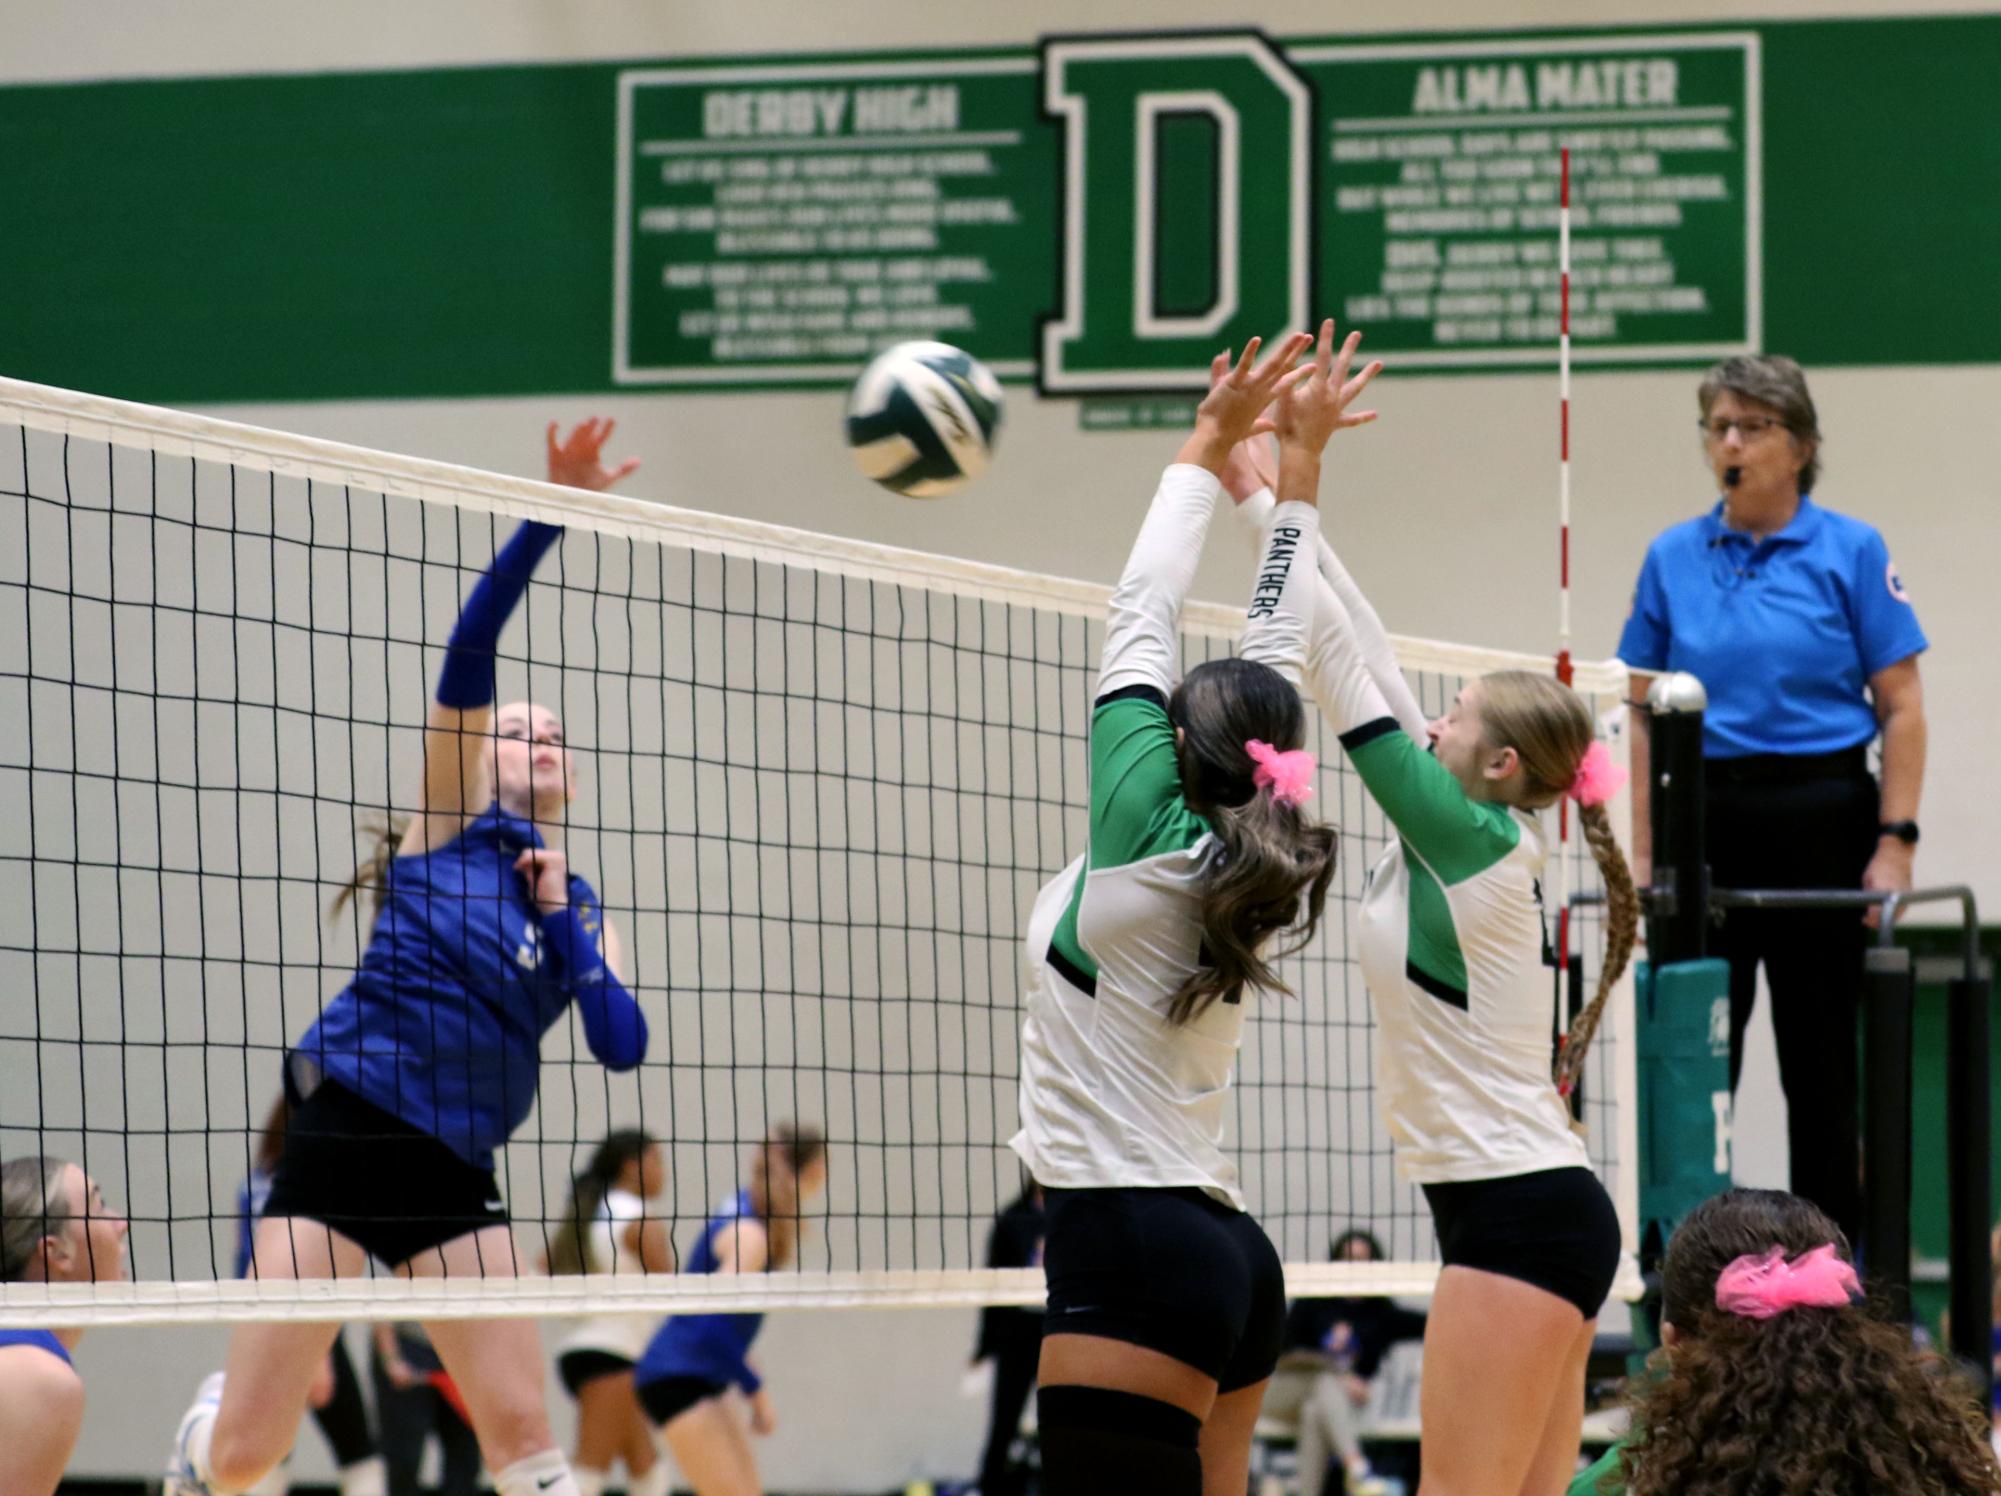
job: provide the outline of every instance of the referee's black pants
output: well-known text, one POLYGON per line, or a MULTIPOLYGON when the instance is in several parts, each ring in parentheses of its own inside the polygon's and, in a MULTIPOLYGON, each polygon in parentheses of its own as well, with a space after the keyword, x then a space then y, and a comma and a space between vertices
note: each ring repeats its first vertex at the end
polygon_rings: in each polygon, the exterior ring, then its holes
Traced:
MULTIPOLYGON (((1788 1102, 1791 1189, 1822 1207, 1855 1242, 1861 1226, 1858 1007, 1867 932, 1859 910, 1797 911, 1732 909, 1712 937, 1712 952, 1730 962, 1730 1076, 1733 1095, 1741 1072, 1744 1032, 1753 1010, 1760 962, 1767 973, 1781 1082, 1788 1102)), ((1709 760, 1704 768, 1708 782, 1707 831, 1713 880, 1717 887, 1775 889, 1858 889, 1879 838, 1879 792, 1861 747, 1847 753, 1798 759, 1709 760)))

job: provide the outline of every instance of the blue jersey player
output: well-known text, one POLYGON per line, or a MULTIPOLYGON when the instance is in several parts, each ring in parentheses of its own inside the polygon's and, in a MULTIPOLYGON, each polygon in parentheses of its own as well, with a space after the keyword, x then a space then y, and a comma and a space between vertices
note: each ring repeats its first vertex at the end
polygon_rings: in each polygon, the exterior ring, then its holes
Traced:
MULTIPOLYGON (((728 1403, 732 1385, 749 1400, 749 1431, 763 1436, 774 1431, 776 1415, 748 1351, 763 1322, 760 1314, 686 1314, 670 1317, 654 1336, 634 1371, 635 1389, 648 1416, 660 1429, 694 1496, 740 1496, 763 1489, 744 1422, 728 1403)), ((748 1274, 785 1268, 796 1259, 802 1206, 826 1186, 828 1167, 824 1135, 816 1129, 781 1123, 772 1128, 753 1157, 748 1184, 721 1205, 681 1264, 683 1274, 748 1274)))
MULTIPOLYGON (((631 1070, 646 1054, 647 1026, 618 974, 621 952, 591 885, 569 871, 560 838, 576 770, 555 715, 528 702, 495 708, 495 646, 537 563, 561 536, 559 527, 528 521, 511 536, 467 597, 449 644, 425 727, 421 800, 380 880, 376 912, 358 971, 288 1054, 285 1080, 292 1104, 287 1144, 254 1238, 252 1274, 266 1278, 357 1278, 369 1272, 370 1257, 405 1277, 512 1278, 521 1268, 494 1173, 494 1156, 535 1102, 541 1035, 575 1004, 593 1054, 611 1070, 631 1070)), ((233 1334, 225 1376, 211 1377, 182 1422, 169 1470, 167 1496, 245 1492, 286 1455, 337 1326, 326 1324, 245 1325, 233 1334)), ((575 1496, 576 1486, 549 1427, 539 1335, 531 1320, 436 1321, 425 1327, 462 1394, 500 1496, 575 1496)), ((637 466, 605 467, 600 457, 612 423, 588 421, 562 440, 548 428, 549 481, 601 491, 637 466)))
MULTIPOLYGON (((77 1165, 46 1157, 24 1156, 0 1162, 0 1282, 81 1283, 125 1280, 127 1221, 108 1210, 98 1185, 77 1165)), ((9 1496, 55 1496, 79 1433, 84 1411, 84 1388, 70 1358, 81 1329, 18 1329, 0 1324, 0 1491, 9 1496)))

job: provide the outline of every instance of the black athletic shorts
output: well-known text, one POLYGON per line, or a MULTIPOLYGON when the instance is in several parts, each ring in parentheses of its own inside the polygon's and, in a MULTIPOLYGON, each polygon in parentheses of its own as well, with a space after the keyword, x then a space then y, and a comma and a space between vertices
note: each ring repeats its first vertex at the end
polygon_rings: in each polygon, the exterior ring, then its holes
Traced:
POLYGON ((1487 1271, 1529 1283, 1574 1304, 1587 1320, 1595 1318, 1606 1300, 1618 1268, 1622 1238, 1614 1207, 1602 1184, 1588 1168, 1570 1167, 1488 1180, 1424 1185, 1440 1244, 1443 1264, 1487 1271))
POLYGON ((572 1398, 577 1397, 585 1385, 600 1378, 631 1372, 635 1363, 626 1357, 607 1350, 581 1348, 561 1352, 557 1364, 559 1376, 566 1390, 572 1398))
POLYGON ((638 1384, 635 1390, 641 1406, 656 1426, 663 1427, 684 1412, 705 1400, 723 1395, 727 1390, 727 1383, 696 1376, 670 1376, 638 1384))
POLYGON ((1045 1265, 1048 1287, 1044 1334, 1079 1333, 1109 1337, 1159 1351, 1216 1379, 1223 1394, 1255 1384, 1270 1376, 1279 1356, 1285 1315, 1285 1289, 1280 1259, 1256 1221, 1197 1188, 1046 1189, 1045 1265))
POLYGON ((336 1082, 324 1079, 308 1098, 292 1101, 284 1149, 263 1214, 269 1218, 305 1218, 325 1224, 353 1240, 386 1265, 396 1267, 427 1250, 487 1226, 507 1226, 510 1220, 492 1172, 473 1167, 437 1138, 362 1099, 336 1082))

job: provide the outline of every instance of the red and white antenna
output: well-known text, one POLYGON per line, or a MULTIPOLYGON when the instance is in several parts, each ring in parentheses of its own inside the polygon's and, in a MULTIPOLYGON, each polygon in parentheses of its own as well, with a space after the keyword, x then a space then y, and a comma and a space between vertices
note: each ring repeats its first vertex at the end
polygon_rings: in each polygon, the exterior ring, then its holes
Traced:
MULTIPOLYGON (((1560 416, 1559 433, 1559 509, 1560 531, 1559 628, 1556 673, 1565 686, 1572 684, 1570 570, 1570 519, 1571 497, 1570 452, 1570 276, 1571 242, 1569 149, 1560 151, 1559 249, 1560 307, 1558 355, 1560 416)), ((1569 901, 1569 832, 1568 797, 1559 799, 1559 847, 1553 889, 1557 910, 1557 986, 1560 994, 1569 972, 1571 911, 1569 901)))
POLYGON ((1571 244, 1569 151, 1565 147, 1560 153, 1559 262, 1560 290, 1559 351, 1560 438, 1559 443, 1560 575, 1559 637, 1556 668, 1559 679, 1567 685, 1572 683, 1570 580, 1570 404, 1571 382, 1570 359, 1570 266, 1571 244))

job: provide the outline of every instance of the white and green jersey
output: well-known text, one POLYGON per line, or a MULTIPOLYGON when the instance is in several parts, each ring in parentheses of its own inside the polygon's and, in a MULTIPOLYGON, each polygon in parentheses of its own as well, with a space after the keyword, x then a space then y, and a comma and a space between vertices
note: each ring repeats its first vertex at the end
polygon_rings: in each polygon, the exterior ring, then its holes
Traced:
MULTIPOLYGON (((1086 851, 1040 891, 1030 918, 1025 949, 1026 1012, 1022 1043, 1021 1129, 1011 1143, 1039 1183, 1056 1188, 1195 1186, 1241 1210, 1236 1168, 1223 1150, 1223 1126, 1243 1025, 1243 1004, 1219 1000, 1188 1024, 1168 1020, 1171 999, 1203 961, 1198 890, 1206 859, 1217 846, 1209 825, 1184 799, 1167 705, 1179 656, 1178 619, 1206 534, 1219 483, 1207 470, 1177 465, 1167 469, 1111 605, 1091 734, 1090 817, 1086 851)), ((1296 683, 1310 620, 1317 514, 1309 504, 1281 505, 1262 557, 1240 653, 1274 666, 1296 683)))
MULTIPOLYGON (((1362 779, 1398 835, 1370 872, 1355 924, 1354 943, 1380 1028, 1375 1071, 1378 1094, 1405 1173, 1419 1183, 1471 1181, 1590 1163, 1550 1074, 1554 987, 1539 880, 1548 851, 1542 824, 1531 814, 1471 799, 1426 747, 1423 721, 1378 621, 1329 549, 1323 548, 1308 680, 1362 779)), ((1247 519, 1258 520, 1262 505, 1246 502, 1247 519)))
POLYGON ((1449 772, 1386 714, 1341 734, 1365 786, 1396 827, 1397 839, 1372 869, 1356 917, 1356 949, 1384 1041, 1377 1048, 1376 1087, 1407 1176, 1421 1183, 1479 1180, 1590 1163, 1552 1079, 1553 960, 1548 958, 1539 881, 1547 851, 1540 822, 1525 812, 1469 799, 1449 772))

